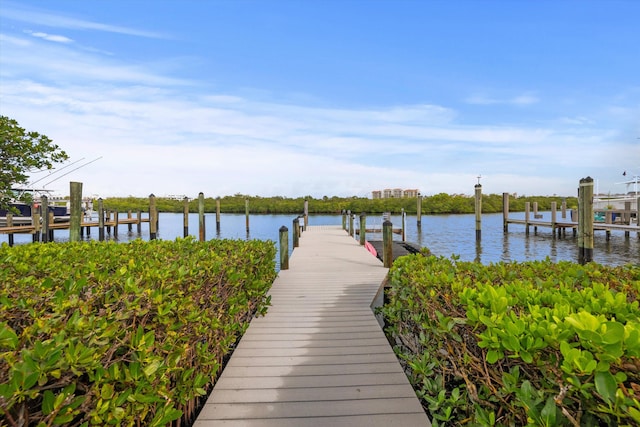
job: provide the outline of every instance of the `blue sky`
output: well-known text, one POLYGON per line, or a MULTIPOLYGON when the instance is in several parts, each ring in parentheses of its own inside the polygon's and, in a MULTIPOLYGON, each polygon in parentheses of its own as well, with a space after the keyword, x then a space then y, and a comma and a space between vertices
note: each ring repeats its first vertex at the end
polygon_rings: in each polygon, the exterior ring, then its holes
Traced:
MULTIPOLYGON (((531 195, 575 195, 580 177, 593 176, 601 193, 624 191, 622 172, 640 175, 640 1, 497 1, 273 0, 231 1, 1 1, 0 6, 0 114, 16 119, 26 129, 46 134, 80 163, 100 159, 46 186, 65 195, 69 180, 84 182, 84 194, 101 196, 194 195, 201 191, 213 197, 233 194, 301 196, 369 196, 372 190, 388 188, 417 188, 427 195, 443 192, 471 194, 480 174, 484 193, 508 192, 531 195)), ((51 180, 41 173, 32 175, 43 184, 51 180)))

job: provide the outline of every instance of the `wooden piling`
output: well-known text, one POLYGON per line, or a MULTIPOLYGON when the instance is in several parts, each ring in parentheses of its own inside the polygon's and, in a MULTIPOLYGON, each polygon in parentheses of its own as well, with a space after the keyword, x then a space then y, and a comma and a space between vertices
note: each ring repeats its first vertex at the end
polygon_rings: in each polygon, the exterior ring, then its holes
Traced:
POLYGON ((249 199, 245 199, 245 208, 246 226, 246 232, 249 233, 250 229, 250 223, 249 204, 249 199))
POLYGON ((366 239, 366 215, 363 211, 360 216, 360 222, 359 241, 360 245, 365 245, 366 239))
POLYGON ((557 224, 557 202, 553 201, 555 202, 551 202, 551 224, 552 234, 554 238, 556 235, 557 227, 556 222, 557 224))
POLYGON ((475 192, 475 232, 477 241, 481 240, 481 226, 482 204, 482 188, 481 184, 477 184, 474 186, 475 192))
POLYGON ((562 199, 561 210, 561 215, 562 219, 566 219, 566 215, 567 205, 566 198, 564 198, 562 199))
MULTIPOLYGON (((54 230, 53 228, 49 228, 48 237, 47 235, 49 243, 54 241, 54 230)), ((51 212, 48 212, 49 225, 54 224, 54 215, 53 211, 49 211, 51 212)))
POLYGON ((131 221, 133 218, 132 210, 128 210, 127 213, 127 218, 129 221, 127 225, 128 233, 131 233, 133 229, 133 225, 131 222, 131 221))
MULTIPOLYGON (((9 212, 6 214, 7 227, 12 227, 13 225, 13 213, 9 212)), ((10 247, 14 246, 14 233, 9 233, 8 236, 8 243, 10 247)))
POLYGON ((155 240, 157 237, 157 218, 156 198, 154 194, 150 194, 149 199, 149 222, 150 236, 150 240, 155 240))
MULTIPOLYGON (((611 210, 607 210, 605 213, 605 223, 608 224, 612 224, 613 222, 613 213, 611 210)), ((611 234, 611 230, 609 229, 608 228, 605 232, 606 236, 606 241, 610 241, 611 234)))
POLYGON ((418 193, 417 200, 417 227, 419 228, 421 227, 422 207, 422 197, 420 193, 418 193))
POLYGON ((139 209, 137 212, 137 222, 136 226, 137 230, 137 234, 139 235, 141 234, 142 224, 142 213, 139 209))
POLYGON ((401 233, 401 238, 403 242, 406 242, 406 213, 404 209, 405 208, 402 208, 401 215, 402 226, 401 233))
POLYGON ((40 232, 41 226, 39 209, 36 208, 35 205, 32 205, 32 223, 34 226, 34 232, 32 235, 32 242, 38 242, 40 239, 40 232))
POLYGON ((352 237, 354 237, 355 233, 354 226, 354 216, 349 209, 348 213, 349 217, 349 235, 352 237))
POLYGON ((216 200, 216 232, 219 233, 221 229, 221 222, 220 205, 221 201, 220 197, 217 197, 216 200))
MULTIPOLYGON (((533 201, 533 213, 534 219, 539 219, 538 208, 538 202, 533 201)), ((534 234, 537 234, 537 230, 538 228, 535 224, 534 226, 534 234)))
POLYGON ((387 220, 383 224, 383 263, 384 267, 389 268, 392 266, 393 260, 393 232, 392 225, 391 221, 387 220))
POLYGON ((98 225, 99 241, 104 241, 105 233, 104 227, 105 217, 104 207, 102 198, 98 198, 98 225))
POLYGON ((119 222, 119 213, 116 209, 114 212, 114 223, 113 234, 117 241, 119 222))
POLYGON ((300 227, 299 221, 299 217, 296 217, 293 221, 293 246, 294 248, 299 247, 300 227))
POLYGON ((69 240, 72 242, 77 242, 81 240, 80 232, 82 215, 82 182, 70 182, 70 219, 69 240))
POLYGON ((509 193, 504 192, 503 195, 503 230, 505 233, 508 232, 508 227, 509 205, 509 193))
POLYGON ((594 246, 593 231, 593 197, 594 183, 591 177, 580 179, 579 190, 579 201, 578 246, 579 244, 578 253, 579 258, 578 260, 580 264, 585 264, 593 260, 593 250, 594 246))
POLYGON ((186 238, 189 234, 189 201, 188 197, 184 197, 183 202, 183 237, 186 238))
POLYGON ((204 195, 201 191, 198 196, 198 203, 199 225, 199 241, 204 242, 206 239, 205 221, 204 208, 204 195))
POLYGON ((286 226, 282 226, 279 230, 279 235, 280 257, 280 270, 288 270, 289 268, 288 240, 288 230, 286 226))
POLYGON ((48 204, 48 199, 46 195, 42 195, 41 198, 42 225, 42 233, 41 242, 49 242, 49 233, 50 229, 49 228, 50 222, 48 204))
POLYGON ((342 229, 346 231, 347 230, 346 219, 346 212, 343 208, 342 213, 342 229))
MULTIPOLYGON (((631 224, 631 201, 625 201, 624 208, 624 224, 629 225, 631 224)), ((627 230, 624 231, 625 238, 629 238, 631 233, 627 230)))
POLYGON ((305 199, 304 204, 304 230, 307 230, 308 226, 308 217, 309 207, 309 203, 307 199, 305 199))
POLYGON ((530 228, 529 224, 530 220, 530 202, 526 201, 528 202, 525 202, 525 234, 528 236, 530 232, 530 228))

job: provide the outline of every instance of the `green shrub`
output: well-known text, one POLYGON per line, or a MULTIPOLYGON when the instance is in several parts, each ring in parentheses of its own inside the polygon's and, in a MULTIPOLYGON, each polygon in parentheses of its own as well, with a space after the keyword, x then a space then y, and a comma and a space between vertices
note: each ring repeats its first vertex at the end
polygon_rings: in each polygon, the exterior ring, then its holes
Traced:
POLYGON ((640 421, 640 310, 637 299, 640 292, 640 266, 608 267, 593 263, 583 266, 568 262, 541 261, 484 265, 439 257, 415 255, 398 259, 390 272, 389 302, 383 309, 389 331, 397 343, 396 350, 408 369, 410 379, 436 425, 472 425, 609 426, 638 425, 640 421))
POLYGON ((275 248, 273 242, 216 240, 207 242, 179 239, 175 241, 136 241, 126 244, 98 242, 23 245, 14 247, 0 245, 0 414, 10 425, 20 418, 29 420, 29 425, 131 425, 162 426, 182 417, 191 417, 196 400, 210 390, 223 361, 245 329, 254 313, 264 313, 269 302, 266 293, 275 276, 274 264, 275 248))

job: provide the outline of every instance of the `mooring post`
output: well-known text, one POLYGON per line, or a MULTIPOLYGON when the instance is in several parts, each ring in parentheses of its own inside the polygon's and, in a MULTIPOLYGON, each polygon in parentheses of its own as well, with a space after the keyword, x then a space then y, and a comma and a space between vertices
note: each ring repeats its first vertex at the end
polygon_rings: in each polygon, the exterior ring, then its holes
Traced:
MULTIPOLYGON (((631 223, 631 201, 625 201, 624 208, 625 209, 624 216, 624 224, 626 225, 630 225, 631 223)), ((625 238, 629 238, 630 237, 630 233, 629 229, 624 231, 625 238)))
POLYGON ((293 246, 294 248, 299 247, 300 227, 299 221, 299 217, 296 217, 293 221, 293 246))
POLYGON ((578 238, 579 248, 578 255, 580 264, 585 264, 593 260, 593 250, 594 246, 593 233, 593 197, 594 183, 591 177, 580 179, 579 190, 579 240, 578 238))
POLYGON ((37 205, 36 204, 32 204, 32 224, 34 227, 34 231, 32 235, 32 242, 38 242, 40 239, 40 228, 41 228, 39 208, 35 206, 37 205))
POLYGON ((204 206, 204 195, 201 191, 198 195, 198 203, 199 225, 199 241, 205 241, 206 237, 205 223, 204 206))
POLYGON ((482 205, 482 185, 478 183, 474 186, 475 192, 475 232, 477 241, 481 240, 481 227, 482 205))
POLYGON ((183 237, 185 237, 186 238, 189 234, 189 201, 188 197, 185 196, 183 199, 183 237))
POLYGON ((349 217, 349 235, 352 237, 354 237, 355 233, 354 226, 354 216, 349 209, 348 213, 349 217))
POLYGON ((288 229, 286 226, 282 226, 279 230, 280 256, 280 270, 287 270, 289 267, 288 241, 288 229))
POLYGON ((103 199, 99 197, 98 202, 98 225, 99 241, 104 241, 105 233, 104 227, 105 219, 105 215, 103 203, 103 199))
MULTIPOLYGON (((49 242, 53 242, 54 240, 54 229, 52 228, 50 228, 48 234, 48 240, 49 242)), ((48 213, 49 223, 50 224, 54 224, 54 215, 52 211, 48 213)), ((91 228, 87 227, 87 231, 91 228)))
POLYGON ((46 195, 42 195, 41 198, 42 225, 42 233, 41 242, 49 242, 49 218, 48 199, 46 195))
POLYGON ((563 198, 562 201, 561 206, 561 210, 562 216, 561 214, 562 219, 566 219, 566 211, 567 207, 566 198, 563 198))
POLYGON ((221 200, 219 196, 216 199, 216 232, 219 233, 220 231, 221 224, 220 205, 221 200))
POLYGON ((366 215, 363 211, 360 216, 360 226, 359 243, 364 246, 366 241, 366 215))
POLYGON ((82 215, 82 182, 70 182, 70 219, 69 240, 72 242, 77 242, 81 240, 80 230, 82 215))
POLYGON ((342 213, 342 229, 346 231, 347 230, 346 221, 346 212, 343 208, 342 213))
POLYGON ((526 202, 525 203, 525 234, 528 236, 530 232, 529 226, 530 218, 530 202, 528 201, 526 202))
POLYGON ((387 220, 383 222, 383 264, 385 268, 390 268, 393 262, 393 232, 392 225, 391 221, 387 220))
POLYGON ((304 227, 303 231, 306 231, 308 226, 308 217, 309 207, 309 203, 307 199, 305 199, 304 202, 304 227))
POLYGON ((119 222, 119 214, 118 210, 115 210, 114 215, 114 236, 116 239, 117 241, 119 222))
MULTIPOLYGON (((556 224, 557 220, 557 202, 553 201, 552 203, 551 201, 551 220, 552 234, 555 239, 557 228, 556 224)), ((558 232, 558 236, 559 238, 559 234, 558 232)))
MULTIPOLYGON (((608 209, 605 213, 605 224, 612 224, 613 220, 613 214, 612 210, 608 209)), ((611 229, 607 228, 605 232, 606 240, 606 241, 610 241, 611 233, 611 229)))
POLYGON ((249 233, 250 229, 250 225, 249 206, 249 198, 245 199, 245 207, 246 225, 246 232, 249 233))
MULTIPOLYGON (((12 227, 13 225, 13 213, 9 212, 6 214, 7 227, 12 227)), ((8 243, 10 247, 14 246, 14 233, 9 233, 8 236, 8 243)))
POLYGON ((140 235, 142 231, 142 212, 143 211, 139 210, 137 212, 137 225, 136 223, 137 234, 140 235))
MULTIPOLYGON (((505 233, 508 232, 508 227, 509 205, 509 193, 505 192, 503 194, 503 230, 505 233)), ((528 228, 527 226, 527 230, 528 232, 528 228)))
POLYGON ((417 200, 417 227, 420 228, 421 228, 422 206, 422 197, 420 193, 418 193, 417 200))
MULTIPOLYGON (((127 223, 128 229, 128 233, 131 233, 133 228, 132 220, 133 218, 132 210, 128 210, 127 213, 128 225, 127 223)), ((86 229, 89 230, 89 227, 86 229)))
POLYGON ((402 242, 406 242, 406 213, 404 209, 405 208, 402 208, 401 213, 402 228, 401 229, 401 236, 402 242))
POLYGON ((150 240, 155 240, 157 237, 157 219, 156 198, 153 193, 149 195, 149 222, 150 236, 150 240))

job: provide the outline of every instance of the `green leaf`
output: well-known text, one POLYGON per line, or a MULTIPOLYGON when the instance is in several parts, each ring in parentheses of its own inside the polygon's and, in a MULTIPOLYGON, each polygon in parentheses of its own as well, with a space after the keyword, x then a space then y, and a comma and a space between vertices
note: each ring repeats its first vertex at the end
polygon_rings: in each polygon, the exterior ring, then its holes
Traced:
POLYGON ((495 363, 496 362, 500 359, 504 357, 503 353, 499 351, 495 350, 489 350, 487 353, 486 357, 486 361, 491 364, 495 363))
POLYGON ((11 350, 15 350, 18 345, 18 339, 17 335, 13 330, 13 329, 8 326, 6 322, 0 322, 0 348, 10 349, 11 350))
POLYGON ((595 373, 594 379, 596 390, 608 404, 612 403, 615 399, 615 395, 617 388, 617 383, 615 378, 609 371, 601 372, 600 371, 595 373))

